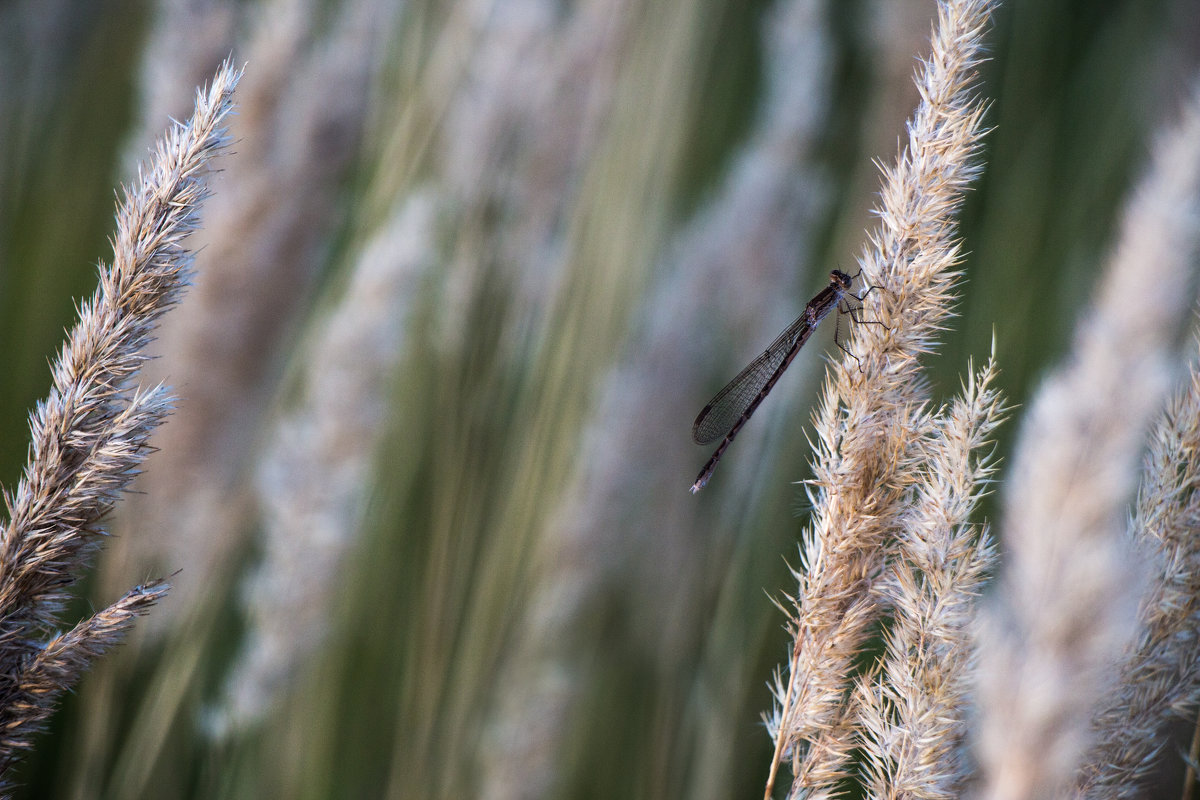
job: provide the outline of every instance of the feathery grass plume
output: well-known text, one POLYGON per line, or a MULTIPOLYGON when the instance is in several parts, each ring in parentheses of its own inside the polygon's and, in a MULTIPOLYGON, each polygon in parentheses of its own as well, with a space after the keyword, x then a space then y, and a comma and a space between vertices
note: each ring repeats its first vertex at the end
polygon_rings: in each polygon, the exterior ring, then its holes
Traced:
POLYGON ((230 124, 244 168, 217 177, 218 194, 208 206, 204 229, 198 233, 196 288, 191 301, 164 321, 146 374, 170 379, 181 397, 180 410, 158 434, 137 495, 117 512, 123 535, 104 561, 109 585, 122 585, 154 563, 190 565, 175 582, 173 608, 149 620, 148 628, 158 631, 174 614, 190 611, 243 539, 250 511, 247 475, 261 425, 282 373, 281 343, 309 305, 311 292, 342 218, 346 174, 358 152, 372 77, 382 61, 381 37, 388 31, 386 0, 360 0, 336 5, 326 18, 316 13, 310 0, 278 0, 245 12, 243 27, 230 33, 229 8, 219 2, 204 7, 214 19, 202 24, 193 14, 165 13, 142 71, 148 100, 169 90, 153 88, 181 68, 164 66, 158 59, 175 57, 161 41, 194 36, 197 27, 214 36, 233 36, 255 68, 239 88, 239 114, 230 124))
POLYGON ((399 358, 416 286, 433 262, 434 207, 429 198, 418 193, 407 197, 360 254, 347 286, 329 315, 316 326, 299 361, 302 371, 297 401, 274 424, 258 469, 256 492, 263 519, 264 559, 250 580, 246 591, 247 643, 229 672, 230 679, 214 721, 218 734, 236 731, 258 722, 286 691, 304 661, 321 647, 337 607, 339 577, 346 555, 357 539, 371 488, 375 455, 386 428, 393 372, 399 358))
POLYGON ((0 772, 10 767, 16 749, 26 746, 55 699, 95 655, 118 640, 122 631, 166 589, 157 583, 133 592, 113 606, 45 645, 39 642, 57 623, 70 589, 85 568, 103 533, 100 523, 137 472, 148 451, 147 439, 169 411, 171 398, 161 384, 145 390, 131 386, 145 358, 142 352, 159 317, 177 300, 188 277, 191 258, 182 241, 196 227, 198 207, 208 192, 204 167, 226 144, 224 125, 240 73, 228 61, 218 70, 209 89, 198 93, 193 118, 168 130, 148 168, 127 192, 118 212, 113 265, 101 268, 97 293, 79 309, 79 318, 54 364, 52 390, 31 417, 31 455, 16 491, 6 497, 10 520, 0 535, 0 670, 5 677, 0 695, 0 772))
MULTIPOLYGON (((501 279, 514 307, 506 313, 513 337, 536 335, 543 320, 555 318, 549 310, 568 288, 572 267, 571 239, 579 234, 571 217, 575 201, 594 188, 590 161, 608 145, 623 59, 628 59, 639 30, 634 22, 644 11, 640 0, 584 0, 559 11, 543 0, 517 0, 501 5, 469 4, 447 17, 437 45, 447 62, 431 64, 420 94, 449 98, 434 149, 438 179, 456 213, 456 236, 466 239, 450 253, 448 309, 440 318, 439 344, 449 350, 460 349, 466 328, 460 323, 473 295, 484 281, 501 279), (463 60, 459 49, 469 40, 472 58, 463 60)), ((667 115, 656 127, 673 119, 667 115)))
POLYGON ((56 635, 25 657, 10 680, 17 690, 7 693, 4 716, 5 728, 0 740, 0 788, 8 786, 7 773, 22 753, 32 748, 31 737, 51 715, 61 693, 78 683, 94 661, 119 642, 139 616, 146 614, 169 590, 169 585, 160 579, 134 588, 107 608, 78 623, 68 632, 56 635))
POLYGON ((1133 523, 1134 534, 1151 553, 1151 586, 1140 606, 1141 627, 1132 656, 1122 664, 1118 687, 1094 718, 1096 740, 1087 753, 1076 787, 1077 796, 1089 798, 1124 798, 1144 795, 1144 783, 1165 751, 1164 724, 1169 719, 1195 713, 1200 682, 1200 641, 1195 634, 1200 622, 1200 544, 1195 533, 1200 521, 1200 372, 1194 365, 1187 387, 1172 400, 1152 432, 1150 450, 1133 523))
POLYGON ((854 324, 851 347, 858 359, 844 358, 833 366, 815 422, 818 456, 810 492, 815 518, 804 544, 798 592, 789 611, 789 629, 795 639, 769 727, 777 743, 766 787, 769 797, 782 754, 792 754, 793 792, 832 786, 844 773, 844 765, 855 740, 846 703, 847 676, 880 610, 871 588, 882 572, 887 540, 903 514, 905 485, 912 481, 903 464, 918 444, 919 428, 915 423, 925 396, 918 358, 933 348, 936 335, 948 316, 959 250, 953 234, 954 216, 966 186, 978 171, 971 159, 982 138, 982 105, 969 94, 992 5, 988 0, 942 0, 929 54, 916 76, 922 99, 909 125, 909 144, 895 166, 884 170, 879 226, 860 261, 866 284, 880 285, 864 315, 883 324, 854 324))
MULTIPOLYGON (((745 145, 732 156, 728 172, 712 199, 675 237, 642 304, 627 356, 608 370, 601 396, 585 429, 573 483, 537 545, 537 572, 514 650, 505 665, 506 691, 492 720, 483 760, 487 798, 545 797, 568 766, 564 754, 580 736, 578 708, 610 658, 628 657, 588 636, 588 623, 618 595, 638 595, 637 605, 662 609, 662 624, 647 630, 645 639, 632 644, 640 658, 671 661, 697 644, 686 639, 700 629, 675 632, 667 621, 686 617, 684 609, 708 605, 712 541, 699 541, 708 507, 678 488, 678 477, 694 471, 697 451, 679 431, 707 390, 703 379, 721 349, 750 348, 773 333, 774 321, 794 312, 793 290, 801 277, 794 265, 798 255, 810 251, 812 225, 829 202, 827 184, 812 166, 814 144, 828 113, 831 45, 821 0, 788 0, 773 7, 760 22, 767 55, 765 98, 745 145), (655 565, 651 570, 628 575, 630 561, 655 565), (652 479, 629 465, 658 463, 652 479), (720 318, 711 306, 720 297, 720 318), (663 570, 677 577, 663 583, 663 570)), ((707 710, 710 728, 701 735, 709 749, 690 771, 691 797, 727 792, 736 757, 725 736, 732 711, 749 681, 728 680, 730 665, 723 663, 721 701, 694 704, 707 710)), ((746 498, 751 470, 730 466, 722 481, 727 497, 746 498)), ((763 626, 732 625, 747 643, 731 650, 742 659, 763 626)), ((667 677, 658 703, 679 703, 680 681, 667 677)), ((665 664, 658 672, 675 675, 665 664)))
MULTIPOLYGON (((979 757, 984 778, 980 796, 993 799, 1057 797, 1075 781, 1094 733, 1091 720, 1108 692, 1115 690, 1116 666, 1134 634, 1135 613, 1146 575, 1127 535, 1127 510, 1150 420, 1163 407, 1174 357, 1172 349, 1191 297, 1188 275, 1197 246, 1196 202, 1200 189, 1200 154, 1196 111, 1191 110, 1186 125, 1159 143, 1148 171, 1124 211, 1117 240, 1093 309, 1081 320, 1069 362, 1038 391, 1024 423, 1004 501, 1006 564, 980 630, 979 757)), ((1140 717, 1141 729, 1105 730, 1099 735, 1116 749, 1098 752, 1090 776, 1131 777, 1120 768, 1109 774, 1108 757, 1127 767, 1152 741, 1144 738, 1136 751, 1121 752, 1132 739, 1146 734, 1147 718, 1140 717)), ((1128 677, 1153 682, 1121 688, 1125 701, 1168 679, 1155 671, 1162 666, 1146 663, 1147 673, 1134 666, 1128 677)), ((1150 475, 1150 492, 1169 490, 1172 477, 1150 475)), ((1106 729, 1133 709, 1128 707, 1101 721, 1106 729)), ((1142 507, 1143 524, 1155 526, 1155 509, 1142 507)), ((1168 503, 1169 495, 1143 495, 1147 500, 1168 503)))
MULTIPOLYGON (((1096 741, 1087 754, 1077 785, 1080 796, 1092 798, 1132 797, 1137 793, 1163 749, 1162 727, 1167 718, 1194 712, 1200 680, 1200 642, 1195 633, 1200 624, 1200 539, 1195 535, 1200 518, 1200 371, 1193 362, 1189 384, 1173 399, 1153 429, 1132 526, 1135 541, 1150 558, 1150 586, 1139 607, 1140 629, 1132 653, 1121 666, 1119 686, 1094 719, 1096 741)), ((1190 294, 1182 290, 1184 274, 1200 244, 1200 85, 1190 97, 1180 122, 1160 138, 1154 150, 1151 170, 1130 207, 1125 246, 1131 251, 1128 258, 1146 262, 1153 274, 1138 273, 1136 281, 1156 283, 1153 297, 1128 296, 1126 303, 1153 302, 1151 316, 1161 313, 1164 293, 1177 295, 1166 307, 1169 324, 1190 294)))
POLYGON ((973 661, 972 623, 977 599, 995 558, 995 548, 988 531, 970 523, 970 516, 988 486, 995 467, 990 452, 981 452, 1006 411, 993 382, 997 373, 993 359, 977 375, 971 374, 962 396, 920 427, 925 431, 918 449, 919 466, 908 511, 898 531, 899 557, 878 588, 881 596, 894 612, 894 622, 886 636, 886 650, 881 668, 859 684, 859 708, 868 795, 877 798, 945 799, 960 797, 969 773, 964 754, 966 704, 973 661))

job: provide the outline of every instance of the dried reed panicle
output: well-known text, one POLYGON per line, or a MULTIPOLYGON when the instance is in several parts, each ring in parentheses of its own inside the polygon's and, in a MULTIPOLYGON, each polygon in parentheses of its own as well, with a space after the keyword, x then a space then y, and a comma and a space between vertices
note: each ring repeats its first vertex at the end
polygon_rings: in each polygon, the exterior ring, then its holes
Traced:
POLYGON ((1194 366, 1186 389, 1174 398, 1153 431, 1144 482, 1140 490, 1133 526, 1136 536, 1151 552, 1153 574, 1151 588, 1142 602, 1140 620, 1142 625, 1132 657, 1122 665, 1118 688, 1095 718, 1096 741, 1088 752, 1076 785, 1077 796, 1091 798, 1125 798, 1145 795, 1144 783, 1164 751, 1163 723, 1171 717, 1194 713, 1200 689, 1200 585, 1200 543, 1195 535, 1200 522, 1200 373, 1194 366))
MULTIPOLYGON (((562 296, 579 253, 572 251, 579 223, 571 217, 596 189, 589 171, 605 151, 612 133, 623 71, 629 68, 639 28, 632 22, 645 13, 641 0, 580 0, 565 8, 545 0, 514 0, 505 4, 465 3, 448 16, 439 38, 439 52, 418 91, 424 96, 449 98, 436 142, 436 168, 449 208, 455 209, 458 243, 446 268, 449 291, 440 323, 440 345, 450 350, 462 349, 466 308, 484 280, 502 279, 511 289, 513 306, 506 316, 513 336, 526 336, 552 315, 547 309, 562 296), (469 47, 470 59, 461 58, 462 48, 469 47)), ((663 106, 654 127, 665 125, 672 117, 663 106)), ((513 350, 512 358, 524 359, 526 355, 513 350)))
MULTIPOLYGON (((303 311, 338 224, 346 172, 358 150, 371 77, 380 60, 379 38, 386 30, 382 0, 358 0, 338 5, 325 19, 316 13, 310 0, 278 0, 244 15, 248 30, 230 31, 229 8, 219 2, 205 8, 216 19, 202 24, 194 14, 168 13, 154 34, 163 40, 197 36, 197 30, 247 40, 241 48, 256 67, 239 88, 239 114, 230 124, 244 168, 217 177, 218 194, 208 208, 204 229, 198 235, 196 287, 191 300, 163 322, 147 372, 179 387, 180 409, 153 439, 156 449, 138 486, 141 493, 118 512, 126 532, 107 561, 109 581, 122 585, 149 563, 190 565, 176 582, 171 612, 193 610, 211 578, 234 550, 247 525, 249 481, 244 479, 263 418, 282 372, 279 342, 303 311)), ((148 98, 167 91, 153 88, 180 68, 158 61, 175 57, 160 40, 152 44, 142 72, 148 98)), ((158 628, 169 616, 157 613, 148 627, 158 628)))
POLYGON ((433 263, 434 207, 427 197, 416 194, 405 199, 360 255, 343 294, 326 318, 316 325, 303 350, 298 397, 274 424, 265 444, 255 485, 262 516, 264 559, 250 580, 246 594, 247 642, 230 671, 231 678, 215 720, 217 733, 242 729, 259 721, 285 692, 308 657, 321 647, 337 604, 344 557, 357 540, 372 484, 371 475, 380 441, 386 430, 393 371, 399 358, 417 283, 433 263))
POLYGON ((969 771, 963 756, 965 713, 973 654, 972 625, 975 603, 994 560, 995 550, 989 533, 970 523, 970 516, 988 486, 994 467, 990 451, 982 453, 1005 410, 992 384, 997 372, 991 360, 977 376, 972 374, 962 396, 922 427, 926 432, 919 448, 920 462, 908 512, 898 532, 899 558, 878 589, 894 615, 881 668, 860 686, 859 721, 864 730, 863 749, 869 796, 877 798, 953 798, 961 795, 969 771))
POLYGON ((52 391, 31 416, 31 455, 15 493, 5 495, 10 519, 0 539, 0 674, 5 676, 0 694, 0 730, 4 730, 0 768, 8 768, 15 748, 26 746, 55 699, 99 652, 116 641, 125 627, 166 589, 158 584, 132 592, 114 606, 45 645, 38 642, 54 627, 71 588, 102 537, 100 522, 135 475, 148 450, 147 439, 169 410, 170 398, 162 385, 145 390, 131 386, 145 358, 142 352, 159 317, 177 300, 189 274, 190 256, 181 242, 196 226, 198 206, 206 195, 205 165, 226 143, 223 124, 231 109, 231 95, 241 73, 226 62, 217 73, 209 91, 198 93, 195 112, 189 123, 173 127, 159 145, 148 169, 127 192, 118 212, 113 265, 102 268, 97 293, 80 308, 78 321, 54 364, 52 391))
POLYGON ((847 676, 880 608, 870 588, 882 572, 887 540, 902 520, 906 485, 912 481, 903 466, 918 443, 917 417, 925 399, 918 358, 933 348, 936 335, 947 316, 959 253, 953 234, 953 218, 967 184, 977 172, 971 160, 982 136, 982 107, 967 90, 981 56, 982 36, 993 4, 984 0, 942 0, 929 56, 916 77, 922 99, 909 126, 909 145, 894 167, 885 168, 879 226, 861 260, 865 282, 882 287, 874 291, 864 315, 883 324, 856 324, 849 349, 858 356, 835 365, 815 420, 818 458, 810 491, 815 521, 805 541, 798 595, 792 599, 789 624, 794 640, 786 677, 777 688, 778 705, 769 724, 777 742, 768 785, 769 796, 782 752, 792 754, 793 792, 828 788, 843 775, 846 758, 855 741, 845 698, 847 676))
POLYGON ((94 661, 119 642, 139 616, 146 614, 170 589, 164 581, 152 581, 135 588, 107 608, 80 622, 68 632, 56 635, 43 645, 39 645, 26 655, 10 679, 16 690, 8 693, 4 714, 5 729, 0 741, 0 789, 8 783, 3 777, 21 754, 32 748, 32 736, 52 713, 60 695, 78 682, 94 661))
MULTIPOLYGON (((1082 320, 1069 363, 1046 383, 1033 401, 1022 430, 1005 499, 1003 538, 1008 553, 1005 568, 984 622, 980 643, 980 760, 984 775, 981 796, 1000 799, 1058 796, 1075 781, 1091 737, 1094 712, 1114 686, 1116 664, 1133 637, 1136 610, 1145 574, 1127 535, 1127 511, 1149 422, 1162 406, 1169 382, 1172 347, 1192 294, 1185 290, 1197 242, 1196 196, 1200 195, 1200 129, 1194 109, 1184 127, 1158 143, 1149 171, 1124 212, 1117 243, 1093 310, 1082 320)), ((1158 511, 1146 502, 1170 504, 1171 485, 1177 465, 1171 464, 1166 475, 1152 476, 1140 510, 1142 524, 1155 528, 1158 511)), ((1127 766, 1139 757, 1126 749, 1127 736, 1142 736, 1148 723, 1140 717, 1141 730, 1106 731, 1100 735, 1113 748, 1102 755, 1127 766)), ((1120 690, 1133 698, 1168 679, 1149 663, 1127 675, 1139 681, 1120 690)), ((1143 646, 1154 643, 1154 632, 1143 637, 1143 646)), ((1172 592, 1168 605, 1181 598, 1172 592)), ((1108 764, 1094 766, 1107 774, 1108 764)))
MULTIPOLYGON (((1170 403, 1153 430, 1132 526, 1136 542, 1150 558, 1151 586, 1141 601, 1139 620, 1141 627, 1130 658, 1122 665, 1118 689, 1095 717, 1095 744, 1088 753, 1076 787, 1081 796, 1092 798, 1132 797, 1139 793, 1163 746, 1162 726, 1169 717, 1194 713, 1200 688, 1200 540, 1196 534, 1200 518, 1200 368, 1193 362, 1189 383, 1170 403)), ((1174 270, 1185 268, 1200 239, 1200 92, 1195 91, 1179 125, 1159 141, 1151 174, 1131 211, 1140 232, 1168 253, 1174 270)), ((1180 280, 1177 273, 1147 276, 1145 280, 1180 280)), ((1150 251, 1145 257, 1148 262, 1168 254, 1150 251)))

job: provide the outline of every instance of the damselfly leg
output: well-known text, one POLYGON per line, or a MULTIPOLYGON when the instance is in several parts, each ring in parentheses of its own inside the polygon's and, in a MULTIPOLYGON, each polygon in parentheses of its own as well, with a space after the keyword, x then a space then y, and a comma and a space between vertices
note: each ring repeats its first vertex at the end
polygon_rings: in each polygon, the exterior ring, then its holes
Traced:
MULTIPOLYGON (((863 307, 863 300, 875 289, 885 290, 883 286, 869 285, 858 295, 848 293, 844 295, 838 307, 838 316, 836 322, 834 341, 839 349, 858 363, 860 373, 862 369, 862 361, 858 356, 843 344, 842 318, 846 317, 856 324, 873 324, 881 326, 886 330, 891 329, 880 321, 862 318, 861 314, 863 307)), ((861 273, 861 269, 856 275, 851 276, 851 280, 857 279, 861 273)))

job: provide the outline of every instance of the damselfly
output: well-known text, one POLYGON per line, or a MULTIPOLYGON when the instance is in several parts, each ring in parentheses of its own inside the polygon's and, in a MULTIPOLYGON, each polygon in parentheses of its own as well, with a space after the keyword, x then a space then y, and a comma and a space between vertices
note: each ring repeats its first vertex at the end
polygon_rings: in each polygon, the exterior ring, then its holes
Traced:
MULTIPOLYGON (((706 485, 723 453, 779 379, 820 322, 834 310, 849 315, 855 322, 874 322, 859 318, 860 301, 875 287, 871 286, 860 296, 851 292, 853 278, 838 270, 830 272, 830 284, 819 292, 806 306, 801 315, 759 356, 722 389, 701 411, 693 424, 692 437, 695 444, 706 445, 721 439, 721 443, 703 468, 690 490, 695 494, 706 485)), ((836 344, 848 353, 840 343, 836 344)))

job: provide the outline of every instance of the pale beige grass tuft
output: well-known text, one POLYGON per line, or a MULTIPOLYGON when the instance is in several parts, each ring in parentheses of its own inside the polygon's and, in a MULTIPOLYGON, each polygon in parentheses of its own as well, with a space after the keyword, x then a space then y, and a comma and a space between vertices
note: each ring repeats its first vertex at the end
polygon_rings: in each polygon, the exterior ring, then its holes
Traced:
MULTIPOLYGON (((1035 396, 1022 428, 1004 504, 1005 566, 982 624, 979 677, 981 796, 994 799, 1056 797, 1072 787, 1094 734, 1092 723, 1096 710, 1117 687, 1116 665, 1135 634, 1136 610, 1148 573, 1128 537, 1128 507, 1151 420, 1162 409, 1176 358, 1174 343, 1192 296, 1185 288, 1197 248, 1196 198, 1200 192, 1200 154, 1196 110, 1192 110, 1184 127, 1160 141, 1149 170, 1124 213, 1113 254, 1093 309, 1082 320, 1069 361, 1035 396)), ((1104 715, 1110 749, 1095 753, 1086 785, 1107 774, 1121 784, 1133 775, 1110 772, 1119 764, 1130 765, 1129 737, 1146 733, 1147 721, 1124 720, 1141 727, 1115 732, 1116 718, 1133 711, 1129 706, 1104 715)), ((1157 526, 1160 512, 1171 509, 1177 465, 1160 462, 1160 472, 1149 475, 1139 514, 1140 524, 1157 526)), ((1118 696, 1126 703, 1154 685, 1134 666, 1118 696)), ((1179 573, 1193 564, 1170 566, 1170 580, 1196 581, 1179 573)), ((1173 630, 1190 615, 1171 610, 1173 630)), ((1174 590, 1155 601, 1173 603, 1180 595, 1174 590)), ((1150 646, 1161 628, 1148 634, 1142 646, 1150 646)), ((1154 748, 1149 739, 1136 749, 1143 753, 1154 748)), ((1167 552, 1183 543, 1162 541, 1167 552)), ((1178 537, 1160 529, 1150 536, 1178 537)))
POLYGON ((400 202, 356 257, 344 291, 302 343, 294 400, 277 416, 265 441, 254 485, 261 514, 263 559, 246 583, 247 641, 232 666, 223 699, 212 720, 216 734, 237 734, 260 722, 294 686, 297 677, 324 645, 337 613, 346 558, 360 538, 374 482, 371 477, 389 417, 388 402, 420 283, 435 262, 432 241, 436 208, 428 196, 413 193, 400 202))
POLYGON ((965 756, 966 716, 973 666, 973 626, 977 600, 996 558, 995 546, 989 532, 969 520, 989 484, 995 467, 989 447, 991 435, 1001 422, 1005 409, 993 384, 997 371, 992 360, 977 375, 971 374, 962 395, 924 425, 910 506, 897 533, 899 556, 878 588, 882 600, 893 610, 894 622, 887 634, 882 665, 859 684, 858 720, 863 729, 863 748, 868 796, 879 798, 946 799, 960 797, 971 773, 965 756))
POLYGON ((148 629, 161 634, 176 615, 193 613, 210 594, 212 581, 227 572, 252 523, 248 473, 280 376, 286 337, 297 330, 343 218, 340 204, 347 176, 359 154, 371 83, 379 71, 389 15, 381 0, 356 0, 331 7, 328 15, 316 14, 309 0, 285 0, 233 10, 222 2, 165 11, 154 30, 140 78, 142 92, 160 108, 172 88, 163 81, 192 68, 164 61, 197 59, 221 46, 241 52, 255 68, 239 88, 239 115, 230 122, 241 168, 216 176, 217 195, 208 206, 204 229, 197 234, 196 288, 190 301, 162 323, 146 373, 178 386, 179 412, 154 436, 155 451, 138 486, 139 493, 117 511, 121 536, 105 562, 107 583, 121 585, 154 564, 187 564, 190 568, 177 579, 172 606, 149 621, 148 629))
MULTIPOLYGON (((1200 544, 1196 534, 1200 510, 1200 369, 1194 361, 1188 382, 1155 424, 1132 523, 1135 542, 1150 563, 1150 586, 1139 606, 1140 629, 1131 652, 1120 668, 1119 686, 1094 717, 1093 742, 1076 783, 1078 794, 1091 798, 1128 798, 1140 793, 1163 748, 1163 723, 1171 717, 1194 716, 1200 687, 1200 544)), ((1139 269, 1127 279, 1134 286, 1113 288, 1113 294, 1127 303, 1153 303, 1152 319, 1163 313, 1164 334, 1171 335, 1191 295, 1181 290, 1200 243, 1200 86, 1192 94, 1180 122, 1158 140, 1149 173, 1129 209, 1119 262, 1134 261, 1139 269), (1146 291, 1149 297, 1125 292, 1146 291)))
POLYGON ((909 125, 909 144, 894 167, 885 168, 878 227, 861 261, 864 283, 881 287, 871 293, 863 316, 880 324, 856 324, 849 348, 858 359, 846 358, 833 366, 815 422, 818 456, 810 492, 815 520, 805 539, 798 591, 787 612, 794 645, 777 689, 778 704, 768 725, 777 742, 766 793, 769 798, 780 758, 790 753, 794 778, 792 793, 828 793, 845 774, 848 755, 858 740, 847 685, 856 658, 882 612, 873 588, 883 575, 891 537, 906 517, 912 458, 920 449, 925 392, 918 358, 931 350, 947 316, 960 253, 953 234, 954 216, 966 187, 977 171, 971 160, 982 138, 982 106, 968 91, 981 55, 982 37, 993 4, 982 0, 946 0, 940 4, 930 55, 921 65, 916 79, 922 99, 909 125))
POLYGON ((170 411, 171 398, 163 385, 142 389, 133 384, 146 358, 143 351, 160 316, 177 301, 188 279, 191 257, 182 242, 196 227, 199 205, 208 194, 206 165, 226 147, 224 126, 241 72, 227 62, 219 69, 209 90, 198 93, 193 118, 170 129, 134 186, 126 190, 118 214, 112 266, 101 266, 98 290, 79 310, 79 319, 53 365, 53 388, 31 417, 30 457, 19 485, 6 499, 10 518, 0 534, 0 674, 5 675, 0 695, 0 776, 4 776, 52 710, 59 696, 73 685, 95 657, 120 640, 121 634, 167 590, 158 581, 134 589, 113 605, 65 633, 43 641, 57 625, 71 588, 86 568, 103 535, 101 522, 131 481, 148 452, 148 437, 170 411))

